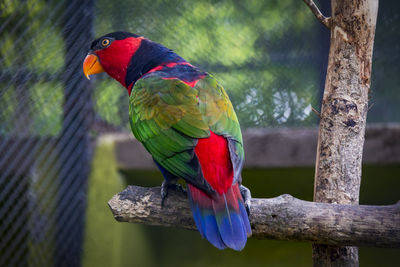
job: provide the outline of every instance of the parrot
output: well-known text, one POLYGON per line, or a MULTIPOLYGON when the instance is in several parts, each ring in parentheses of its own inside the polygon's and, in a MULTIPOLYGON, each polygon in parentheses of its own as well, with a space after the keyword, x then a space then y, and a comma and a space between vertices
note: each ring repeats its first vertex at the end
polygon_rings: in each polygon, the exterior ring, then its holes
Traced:
POLYGON ((212 75, 192 65, 172 50, 158 43, 139 35, 127 32, 112 32, 93 41, 83 62, 83 74, 90 80, 90 75, 105 72, 124 86, 127 90, 129 97, 129 120, 132 132, 135 137, 151 155, 155 164, 161 172, 164 179, 161 186, 161 207, 168 194, 168 189, 179 187, 178 180, 183 179, 187 185, 187 193, 195 224, 202 237, 219 249, 229 248, 238 251, 242 250, 251 234, 251 228, 249 220, 251 194, 249 189, 242 185, 241 175, 244 159, 244 153, 242 135, 238 119, 227 93, 212 75))

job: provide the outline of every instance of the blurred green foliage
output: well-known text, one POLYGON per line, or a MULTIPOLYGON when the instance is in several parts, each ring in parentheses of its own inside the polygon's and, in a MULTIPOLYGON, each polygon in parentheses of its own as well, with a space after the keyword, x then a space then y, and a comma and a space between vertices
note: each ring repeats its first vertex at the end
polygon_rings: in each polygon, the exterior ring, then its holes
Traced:
MULTIPOLYGON (((151 5, 145 0, 129 3, 122 1, 114 1, 111 5, 109 1, 99 0, 96 6, 96 34, 101 35, 111 31, 122 30, 134 32, 173 49, 185 59, 216 76, 227 90, 236 109, 242 127, 287 125, 291 126, 316 124, 317 118, 311 111, 311 106, 318 106, 318 65, 309 60, 317 57, 316 47, 318 34, 315 34, 315 20, 304 5, 295 6, 291 0, 279 1, 152 1, 151 5)), ((96 85, 97 90, 108 90, 96 85)), ((123 92, 114 91, 115 94, 127 94, 123 92)))
MULTIPOLYGON (((188 1, 151 1, 139 0, 134 2, 118 0, 111 3, 105 0, 98 0, 96 6, 96 34, 99 36, 108 32, 120 30, 135 32, 171 48, 193 64, 215 75, 228 92, 237 112, 242 127, 310 126, 317 124, 317 118, 311 111, 311 107, 318 108, 321 91, 324 81, 324 74, 328 48, 323 39, 329 31, 319 24, 305 5, 293 0, 256 1, 218 0, 188 1)), ((397 13, 400 7, 400 2, 392 1, 382 1, 380 5, 376 34, 371 91, 370 109, 368 117, 368 122, 381 122, 400 121, 400 109, 397 104, 400 100, 400 96, 397 92, 400 81, 398 60, 400 56, 398 41, 400 37, 400 18, 397 13)), ((124 100, 126 93, 120 90, 113 93, 120 95, 120 107, 127 108, 124 100)), ((97 90, 107 90, 98 86, 97 90)), ((318 1, 320 5, 329 5, 318 1)), ((111 118, 118 114, 112 113, 111 118)))
POLYGON ((64 45, 62 35, 62 19, 61 15, 65 7, 65 1, 51 1, 29 0, 23 1, 5 0, 0 2, 0 49, 0 135, 10 134, 24 136, 31 134, 47 136, 57 134, 61 128, 62 122, 63 85, 61 81, 61 76, 64 66, 64 45))
MULTIPOLYGON (((318 109, 321 87, 323 83, 327 51, 326 43, 322 40, 329 32, 319 24, 305 5, 293 0, 253 1, 219 0, 186 1, 176 0, 167 1, 163 0, 151 1, 142 0, 128 1, 118 0, 114 1, 96 0, 95 5, 95 32, 97 37, 108 32, 121 30, 135 32, 171 48, 193 64, 215 75, 228 92, 235 107, 242 127, 315 126, 318 119, 311 111, 311 107, 318 109)), ((42 0, 5 0, 0 2, 0 65, 0 134, 19 134, 56 135, 62 127, 62 113, 64 56, 63 25, 65 11, 68 7, 68 1, 42 0)), ((381 2, 377 26, 372 83, 371 109, 368 117, 370 122, 400 121, 399 95, 397 91, 399 80, 399 48, 398 44, 400 19, 396 12, 400 6, 399 2, 381 2)), ((128 122, 127 92, 120 85, 105 75, 98 75, 94 97, 94 108, 99 117, 111 124, 129 129, 128 122)), ((82 50, 88 50, 89 45, 82 50)))

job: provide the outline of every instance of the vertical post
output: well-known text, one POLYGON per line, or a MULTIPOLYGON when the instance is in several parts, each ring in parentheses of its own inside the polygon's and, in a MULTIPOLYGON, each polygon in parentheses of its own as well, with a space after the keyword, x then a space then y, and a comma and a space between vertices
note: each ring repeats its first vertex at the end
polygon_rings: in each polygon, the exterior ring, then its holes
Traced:
MULTIPOLYGON (((370 88, 370 83, 373 45, 378 7, 378 0, 331 0, 332 15, 330 21, 331 38, 326 81, 323 97, 318 139, 315 175, 314 201, 319 202, 350 204, 358 205, 359 200, 359 193, 361 178, 362 155, 366 122, 366 116, 368 108, 368 95, 370 88)), ((314 266, 358 266, 358 247, 339 247, 313 244, 313 256, 314 266)))
POLYGON ((63 35, 65 46, 65 69, 63 75, 64 86, 63 127, 57 146, 59 150, 59 183, 58 196, 55 259, 55 266, 67 266, 72 267, 81 265, 81 256, 83 245, 83 237, 86 203, 86 193, 87 181, 90 169, 91 148, 88 132, 92 121, 93 115, 91 100, 91 89, 89 84, 82 73, 82 63, 91 42, 94 38, 93 26, 94 16, 94 0, 72 0, 66 1, 63 24, 63 35))

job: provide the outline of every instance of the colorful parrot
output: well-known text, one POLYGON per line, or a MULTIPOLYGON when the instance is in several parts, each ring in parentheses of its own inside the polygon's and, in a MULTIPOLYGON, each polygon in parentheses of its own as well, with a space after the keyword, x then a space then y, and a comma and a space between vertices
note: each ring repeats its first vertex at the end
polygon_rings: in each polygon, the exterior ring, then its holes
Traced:
POLYGON ((188 188, 188 193, 195 223, 201 235, 217 248, 222 249, 228 247, 235 250, 243 250, 251 231, 248 215, 250 207, 250 191, 241 184, 241 174, 244 157, 242 137, 239 122, 228 96, 223 88, 213 76, 190 64, 171 50, 157 43, 138 35, 126 32, 115 32, 104 35, 92 42, 90 50, 83 63, 83 72, 89 80, 89 75, 105 72, 125 86, 129 94, 129 112, 131 129, 134 135, 152 156, 155 163, 163 174, 164 180, 161 187, 162 205, 168 193, 168 188, 175 187, 179 177, 186 181, 188 188))

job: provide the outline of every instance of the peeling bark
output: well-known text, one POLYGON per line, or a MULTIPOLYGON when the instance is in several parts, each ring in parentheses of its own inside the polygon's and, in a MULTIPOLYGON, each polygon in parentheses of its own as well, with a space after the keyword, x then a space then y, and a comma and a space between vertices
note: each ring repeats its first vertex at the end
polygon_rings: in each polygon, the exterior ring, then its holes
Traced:
MULTIPOLYGON (((370 83, 373 45, 378 6, 378 0, 332 0, 331 33, 331 40, 326 81, 322 105, 317 152, 314 193, 314 201, 321 202, 347 204, 358 204, 361 178, 361 167, 366 121, 366 116, 368 109, 368 95, 370 88, 370 83)), ((325 265, 330 266, 358 266, 358 250, 354 247, 334 247, 313 245, 313 257, 315 266, 325 265)))
MULTIPOLYGON (((343 205, 312 202, 299 200, 289 195, 282 195, 276 198, 264 199, 251 199, 250 221, 254 238, 305 241, 322 244, 333 245, 349 245, 383 247, 400 247, 400 202, 389 206, 343 205)), ((163 207, 161 207, 161 200, 160 187, 147 188, 136 186, 130 186, 123 191, 115 195, 108 203, 116 220, 123 222, 139 223, 151 225, 180 227, 191 230, 196 230, 187 196, 182 192, 170 189, 163 207)))

